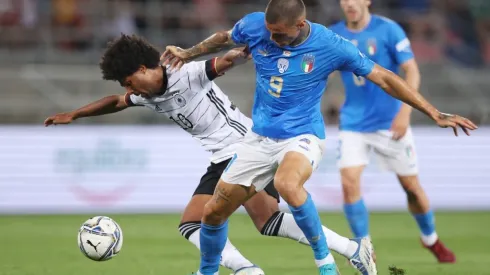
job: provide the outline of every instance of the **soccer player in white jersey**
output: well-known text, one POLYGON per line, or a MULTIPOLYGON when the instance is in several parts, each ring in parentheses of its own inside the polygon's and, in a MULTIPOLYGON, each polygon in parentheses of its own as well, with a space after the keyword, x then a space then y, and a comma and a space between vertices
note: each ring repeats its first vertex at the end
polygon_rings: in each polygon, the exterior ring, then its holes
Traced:
MULTIPOLYGON (((409 126, 412 107, 388 95, 374 83, 348 72, 340 72, 345 89, 346 101, 341 109, 340 118, 339 155, 338 159, 344 194, 344 211, 353 233, 357 237, 369 237, 369 215, 361 195, 360 182, 362 172, 369 161, 369 152, 371 148, 382 165, 396 174, 400 183, 407 195, 409 209, 418 224, 423 245, 431 251, 441 263, 455 263, 455 256, 439 239, 435 229, 434 215, 429 205, 429 201, 418 179, 418 168, 413 137, 409 126)), ((405 72, 407 83, 418 91, 420 84, 420 73, 407 37, 401 27, 394 21, 369 13, 370 0, 341 0, 340 5, 347 19, 328 28, 354 43, 361 52, 377 63, 396 73, 401 69, 405 72)))
MULTIPOLYGON (((101 67, 104 79, 118 81, 128 91, 124 94, 108 96, 71 112, 57 114, 46 119, 44 125, 68 124, 80 118, 108 114, 121 111, 131 106, 145 106, 173 121, 185 130, 207 150, 212 153, 211 163, 195 191, 182 216, 179 230, 185 238, 200 248, 200 239, 201 222, 204 206, 212 196, 221 175, 235 153, 236 146, 243 138, 253 123, 235 107, 213 80, 235 64, 245 61, 243 50, 232 50, 223 56, 204 61, 187 63, 178 71, 173 71, 159 64, 160 54, 154 47, 142 39, 135 36, 123 36, 111 43, 102 58, 101 67)), ((291 214, 280 212, 278 208, 279 195, 272 183, 243 205, 259 231, 264 235, 286 237, 307 245, 309 244, 291 214)), ((220 264, 236 272, 245 271, 251 275, 260 275, 265 273, 249 261, 227 240, 220 264)), ((328 240, 329 248, 348 258, 359 252, 367 253, 373 248, 365 244, 360 246, 360 240, 350 240, 337 234, 323 226, 323 230, 328 240)))

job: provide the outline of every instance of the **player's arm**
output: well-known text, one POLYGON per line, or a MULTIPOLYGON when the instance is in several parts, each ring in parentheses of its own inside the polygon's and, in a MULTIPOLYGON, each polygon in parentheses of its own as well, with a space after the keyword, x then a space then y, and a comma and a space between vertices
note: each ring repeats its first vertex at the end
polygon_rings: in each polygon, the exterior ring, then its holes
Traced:
POLYGON ((371 81, 379 86, 386 92, 392 96, 406 103, 416 109, 424 113, 436 122, 441 127, 452 127, 457 136, 457 128, 459 125, 468 136, 469 134, 468 130, 473 130, 477 128, 475 124, 469 120, 460 116, 443 113, 439 111, 431 104, 415 89, 400 77, 394 73, 376 64, 375 64, 372 70, 366 77, 371 81))
MULTIPOLYGON (((403 71, 405 74, 405 80, 409 86, 413 88, 415 91, 419 91, 421 79, 420 72, 418 65, 414 58, 411 59, 405 62, 400 66, 403 71)), ((404 104, 400 112, 410 115, 412 109, 410 105, 404 104)))
POLYGON ((187 49, 183 49, 179 47, 173 46, 167 46, 165 51, 161 57, 164 66, 170 64, 171 68, 181 68, 183 64, 189 62, 198 58, 205 55, 215 53, 232 48, 232 47, 237 46, 231 37, 232 30, 225 31, 219 31, 192 47, 187 49))
MULTIPOLYGON (((386 26, 388 27, 387 31, 385 32, 387 36, 388 50, 396 63, 400 65, 401 69, 405 72, 405 80, 414 90, 418 91, 420 86, 420 72, 412 51, 410 41, 403 29, 397 24, 394 22, 386 26)), ((393 139, 397 140, 402 138, 405 134, 410 124, 410 120, 412 109, 412 107, 407 104, 403 104, 399 112, 393 121, 391 126, 391 130, 393 133, 393 139)))
POLYGON ((444 128, 449 127, 453 128, 455 135, 457 135, 457 126, 461 127, 466 134, 469 135, 468 130, 478 129, 476 125, 466 118, 455 115, 448 114, 440 112, 423 97, 415 88, 410 86, 406 81, 394 73, 376 64, 359 51, 353 44, 340 36, 335 36, 330 36, 331 47, 325 47, 331 51, 335 51, 337 58, 334 62, 337 69, 352 72, 359 76, 365 77, 382 88, 385 92, 427 115, 436 122, 439 126, 444 128))
POLYGON ((249 60, 251 59, 248 47, 242 47, 234 49, 229 51, 224 55, 222 57, 218 57, 214 58, 214 63, 213 67, 217 75, 217 76, 221 76, 227 71, 237 65, 245 64, 249 60))
POLYGON ((69 112, 65 113, 61 113, 48 117, 44 122, 45 126, 61 124, 68 124, 77 119, 85 117, 98 116, 118 112, 123 110, 130 106, 134 105, 129 97, 129 93, 125 95, 114 95, 108 96, 84 106, 76 110, 69 112))
MULTIPOLYGON (((391 130, 393 134, 393 139, 398 140, 404 137, 409 127, 411 118, 412 108, 409 104, 403 103, 397 115, 394 119, 391 126, 391 130)), ((420 73, 418 65, 413 57, 405 62, 400 66, 405 74, 405 80, 411 88, 412 87, 416 91, 418 91, 420 86, 420 73)))
POLYGON ((247 15, 236 23, 234 27, 230 30, 217 32, 203 41, 188 49, 183 49, 173 46, 167 46, 165 51, 161 58, 164 66, 170 64, 170 68, 176 68, 180 69, 184 64, 204 55, 215 53, 232 48, 238 45, 247 45, 251 35, 257 31, 251 30, 249 26, 256 26, 258 21, 259 22, 263 23, 264 17, 263 13, 253 13, 247 15))

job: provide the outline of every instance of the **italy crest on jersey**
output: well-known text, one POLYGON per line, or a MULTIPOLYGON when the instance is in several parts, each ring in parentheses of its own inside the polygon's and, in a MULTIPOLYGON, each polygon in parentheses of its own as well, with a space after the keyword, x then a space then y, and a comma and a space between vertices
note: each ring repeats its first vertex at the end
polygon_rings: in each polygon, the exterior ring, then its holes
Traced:
POLYGON ((369 39, 367 43, 368 43, 368 51, 369 55, 373 56, 373 54, 374 56, 377 50, 377 46, 376 39, 372 38, 373 39, 369 39))
POLYGON ((313 70, 314 66, 315 57, 311 54, 305 54, 302 59, 301 65, 301 69, 302 69, 304 73, 309 73, 313 70))

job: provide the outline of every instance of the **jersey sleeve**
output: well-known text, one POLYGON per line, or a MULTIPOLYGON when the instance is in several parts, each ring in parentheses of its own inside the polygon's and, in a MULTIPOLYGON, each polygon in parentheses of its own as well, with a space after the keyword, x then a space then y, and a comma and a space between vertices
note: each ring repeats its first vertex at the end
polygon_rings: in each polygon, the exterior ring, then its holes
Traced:
POLYGON ((409 60, 415 58, 412 50, 410 41, 401 27, 401 26, 394 22, 390 24, 389 31, 388 48, 391 54, 399 65, 404 63, 409 60))
POLYGON ((145 102, 145 99, 139 96, 134 95, 132 94, 126 93, 125 96, 125 103, 129 106, 143 106, 145 102))
POLYGON ((251 38, 255 35, 258 27, 264 24, 264 14, 260 12, 254 12, 256 13, 251 13, 247 15, 238 21, 234 26, 231 31, 231 39, 237 44, 246 45, 250 42, 251 38))
POLYGON ((338 55, 337 70, 351 72, 358 76, 365 76, 372 72, 374 67, 375 63, 358 50, 359 49, 349 41, 342 37, 336 34, 334 39, 337 39, 337 44, 335 48, 338 55))
POLYGON ((211 59, 204 61, 191 62, 185 65, 184 70, 187 71, 189 77, 191 81, 195 82, 199 82, 199 84, 203 87, 209 82, 214 80, 219 75, 216 70, 216 62, 217 58, 211 58, 211 59))

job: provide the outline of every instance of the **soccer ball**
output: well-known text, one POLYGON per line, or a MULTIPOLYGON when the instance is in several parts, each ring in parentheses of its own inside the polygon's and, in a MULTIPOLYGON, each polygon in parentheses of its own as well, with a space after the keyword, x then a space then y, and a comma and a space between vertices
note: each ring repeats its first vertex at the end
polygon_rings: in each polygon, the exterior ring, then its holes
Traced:
POLYGON ((254 267, 245 268, 241 269, 235 273, 230 275, 263 275, 265 274, 263 270, 260 268, 256 266, 252 266, 254 267))
POLYGON ((122 247, 123 241, 123 234, 121 228, 115 221, 108 217, 102 216, 97 216, 89 219, 85 222, 83 224, 79 230, 78 235, 78 245, 82 253, 87 257, 95 261, 105 261, 110 259, 119 253, 122 247))

